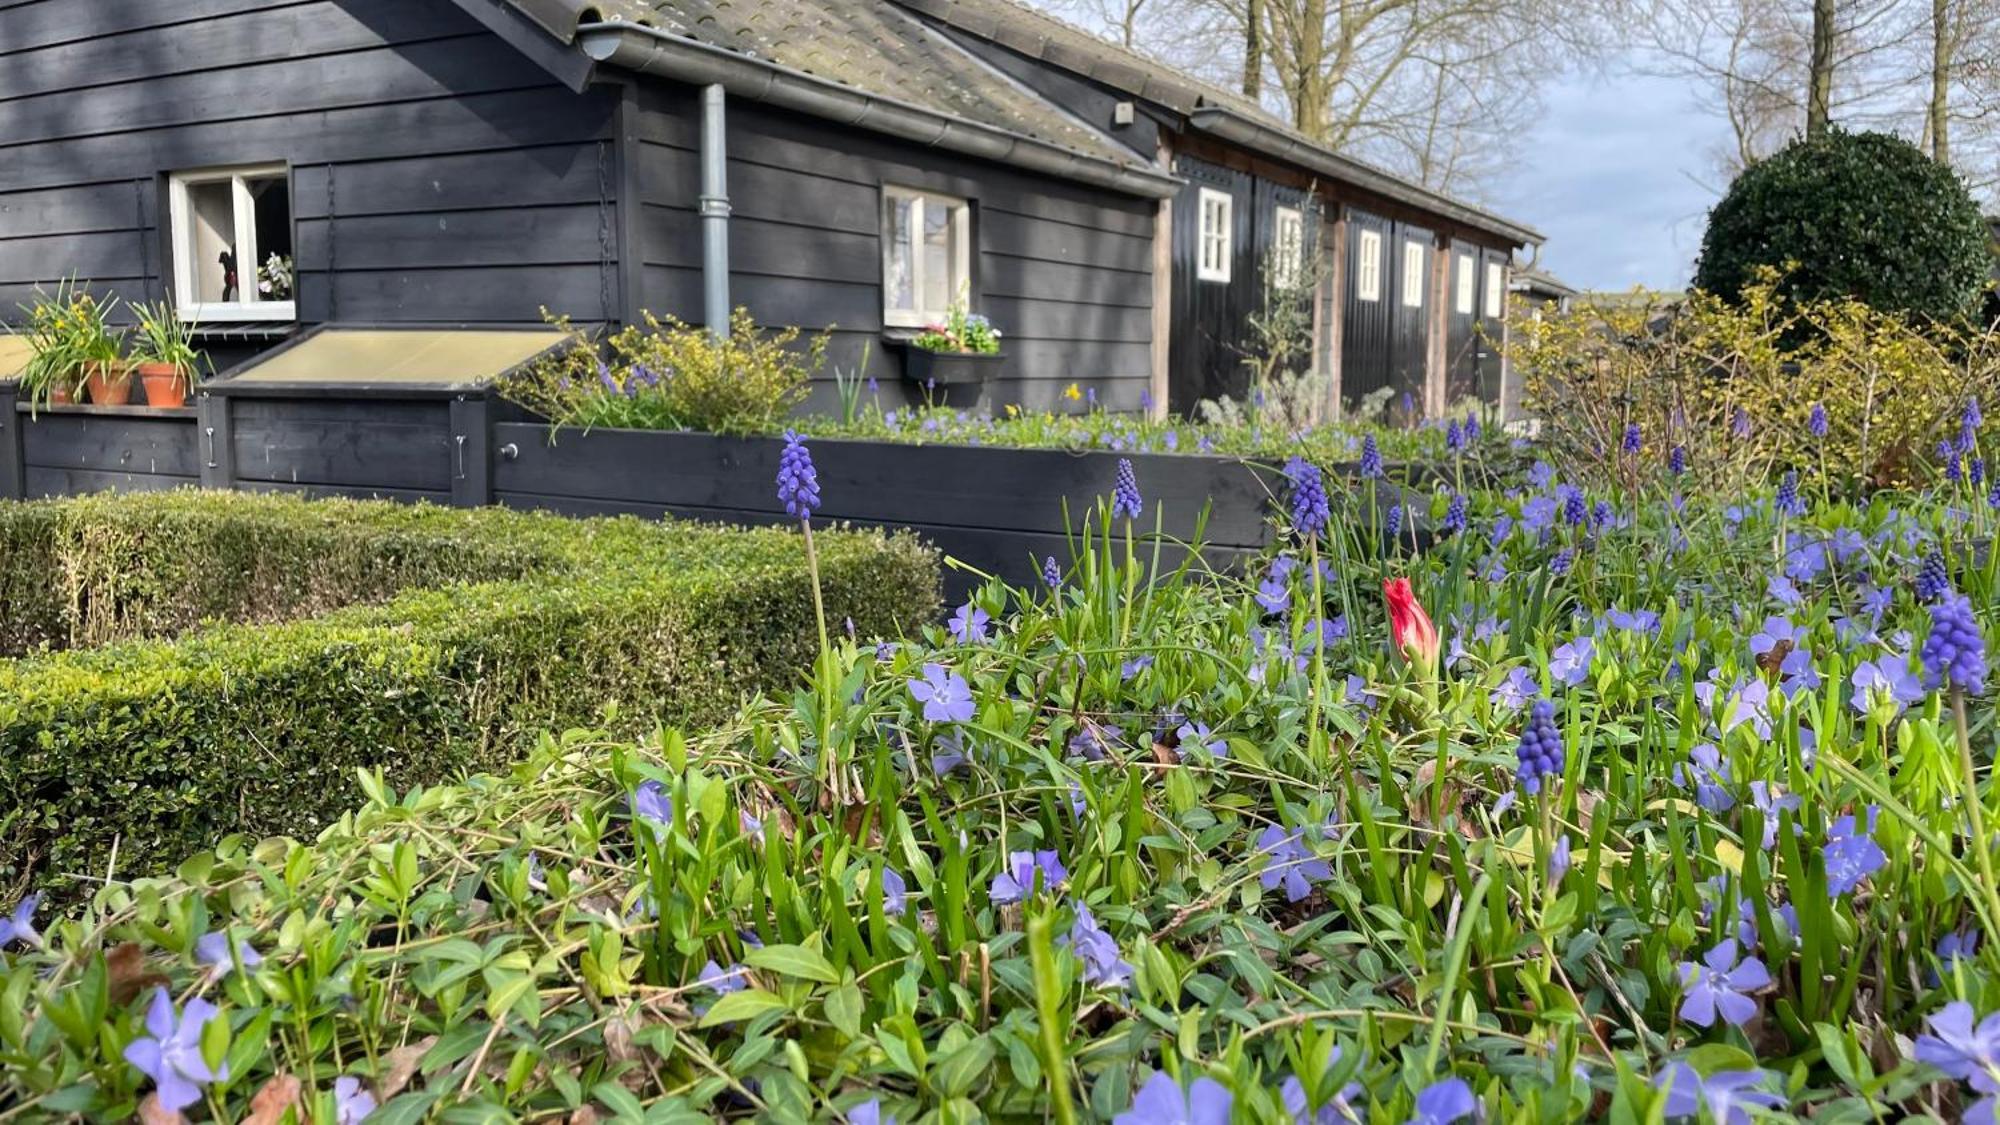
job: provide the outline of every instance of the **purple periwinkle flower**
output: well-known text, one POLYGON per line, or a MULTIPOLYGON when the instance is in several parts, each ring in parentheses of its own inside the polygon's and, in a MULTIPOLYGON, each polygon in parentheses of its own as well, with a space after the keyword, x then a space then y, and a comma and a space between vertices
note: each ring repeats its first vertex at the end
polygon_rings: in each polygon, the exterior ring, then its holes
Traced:
POLYGON ((358 1078, 353 1076, 341 1076, 335 1079, 332 1092, 335 1100, 335 1125, 360 1125, 378 1106, 372 1091, 358 1078))
POLYGON ((632 811, 638 818, 663 828, 672 826, 674 807, 670 794, 662 782, 651 778, 640 784, 634 792, 632 799, 632 811))
POLYGON ((884 912, 891 916, 899 916, 905 911, 907 887, 904 878, 893 869, 885 866, 882 871, 880 881, 884 912))
POLYGON ((205 1025, 220 1014, 215 1005, 199 998, 189 1000, 184 1011, 177 1015, 166 987, 156 988, 144 1024, 149 1035, 136 1038, 124 1047, 123 1058, 154 1081, 159 1106, 175 1113, 201 1100, 201 1086, 226 1076, 226 1067, 219 1073, 210 1067, 203 1056, 201 1041, 205 1025))
POLYGON ((923 716, 929 722, 970 722, 974 716, 975 706, 970 687, 964 679, 941 664, 927 662, 923 667, 923 678, 907 682, 909 693, 918 702, 923 704, 923 716))
POLYGON ((1654 1085, 1666 1092, 1665 1117, 1670 1118, 1698 1117, 1718 1125, 1751 1125, 1750 1107, 1777 1109, 1787 1104, 1782 1096, 1756 1088, 1767 1083, 1768 1075, 1761 1071, 1720 1071, 1704 1079, 1690 1064, 1676 1061, 1668 1064, 1655 1076, 1654 1085))
POLYGON ((1948 933, 1940 938, 1934 950, 1943 968, 1950 970, 1955 962, 1961 959, 1970 960, 1976 956, 1979 939, 1979 931, 1970 929, 1948 933))
POLYGON ((0 949, 17 940, 25 946, 38 947, 42 945, 42 939, 34 924, 33 915, 42 897, 37 891, 23 897, 6 918, 0 918, 0 949))
POLYGON ((217 978, 227 976, 239 961, 245 969, 254 969, 264 958, 246 941, 237 941, 233 957, 227 933, 222 931, 213 931, 198 938, 195 944, 195 954, 198 961, 211 970, 217 978))
POLYGON ((1234 1096, 1219 1083, 1208 1077, 1198 1077, 1186 1091, 1166 1072, 1155 1072, 1138 1091, 1129 1111, 1115 1115, 1113 1125, 1230 1125, 1234 1096))
POLYGON ((1594 640, 1588 636, 1580 636, 1554 649, 1549 657, 1548 669, 1551 680, 1569 687, 1577 687, 1587 678, 1594 656, 1594 640))
POLYGON ((1752 435, 1752 425, 1751 418, 1747 410, 1742 405, 1738 405, 1733 408, 1731 425, 1733 436, 1739 440, 1746 440, 1752 435))
POLYGON ((1479 1102, 1464 1079, 1450 1078, 1432 1084, 1417 1094, 1414 1115, 1404 1125, 1449 1125, 1475 1115, 1479 1109, 1479 1102))
POLYGON ((1507 710, 1517 710, 1541 696, 1541 687, 1525 667, 1516 666, 1510 670, 1491 694, 1490 701, 1495 708, 1507 710))
POLYGON ((846 1111, 846 1119, 850 1125, 896 1125, 896 1118, 892 1115, 885 1115, 882 1110, 880 1098, 871 1098, 852 1107, 846 1111))
POLYGON ((1215 758, 1228 758, 1228 744, 1225 739, 1213 736, 1207 724, 1196 721, 1189 721, 1183 723, 1175 732, 1177 746, 1184 751, 1191 747, 1199 747, 1215 758))
POLYGON ((1311 883, 1332 877, 1330 866, 1303 841, 1304 830, 1288 831, 1281 825, 1274 824, 1265 828, 1256 839, 1256 848, 1270 857, 1260 874, 1260 883, 1267 891, 1283 885, 1288 902, 1298 902, 1311 894, 1311 883))
POLYGON ((1022 901, 1037 889, 1037 880, 1041 891, 1052 892, 1066 884, 1067 872, 1054 850, 1010 852, 1005 869, 995 876, 989 889, 989 898, 995 905, 1022 901))
POLYGON ((1319 468, 1301 457, 1294 456, 1287 462, 1284 471, 1291 486, 1290 514, 1293 526, 1302 537, 1311 538, 1323 534, 1330 523, 1330 505, 1319 468))
POLYGON ((1879 708, 1897 716, 1907 707, 1921 701, 1926 693, 1917 676, 1910 670, 1907 659, 1888 655, 1871 661, 1864 661, 1857 665, 1849 677, 1853 692, 1851 703, 1856 712, 1867 714, 1879 708))
POLYGON ((985 642, 988 638, 989 614, 969 600, 958 608, 949 621, 950 634, 959 644, 973 644, 985 642))
POLYGON ((782 452, 776 480, 778 501, 792 517, 803 521, 808 520, 819 507, 821 500, 816 470, 804 439, 794 431, 787 430, 784 435, 785 446, 782 452))
POLYGON ((1913 1056, 1917 1061, 1933 1067, 1954 1079, 1969 1083, 1982 1094, 2000 1093, 2000 1012, 1989 1014, 1975 1023, 1975 1009, 1966 1001, 1953 1001, 1927 1018, 1928 1032, 1917 1037, 1913 1046, 1913 1056))
POLYGON ((1133 970, 1131 965, 1122 958, 1116 940, 1098 925, 1088 906, 1077 904, 1075 921, 1065 941, 1082 962, 1085 984, 1101 988, 1122 988, 1129 982, 1133 970))
POLYGON ((1823 855, 1829 894, 1835 896, 1846 895, 1887 864, 1887 855, 1871 836, 1878 810, 1871 805, 1866 812, 1866 827, 1858 827, 1856 817, 1851 814, 1837 819, 1829 828, 1823 855))
POLYGON ((1739 1027, 1756 1014, 1757 1004, 1747 994, 1770 985, 1769 974, 1762 962, 1754 957, 1739 957, 1736 938, 1725 938, 1708 952, 1701 963, 1681 962, 1678 971, 1686 994, 1678 1012, 1681 1018, 1701 1027, 1711 1027, 1719 1015, 1725 1022, 1739 1027))
MULTIPOLYGON (((1305 1088, 1299 1077, 1289 1075, 1281 1085, 1280 1096, 1282 1106, 1295 1125, 1362 1125, 1362 1118, 1354 1106, 1366 1096, 1365 1088, 1359 1083, 1349 1083, 1315 1111, 1311 1107, 1305 1088)), ((1339 1060, 1339 1048, 1334 1047, 1329 1063, 1339 1060)))
POLYGON ((1984 690, 1987 669, 1984 636, 1969 599, 1963 595, 1952 594, 1942 598, 1930 607, 1931 629, 1920 650, 1920 660, 1931 682, 1975 696, 1984 690))
POLYGON ((1687 763, 1675 765, 1672 776, 1676 785, 1692 785, 1695 791, 1697 805, 1713 813, 1722 814, 1734 807, 1735 799, 1729 788, 1730 774, 1727 764, 1722 761, 1719 749, 1714 744, 1704 743, 1691 748, 1687 763))
POLYGON ((1547 874, 1550 886, 1559 886, 1572 866, 1572 845, 1569 835, 1561 835, 1549 853, 1547 874))
POLYGON ((1129 459, 1120 458, 1117 465, 1113 496, 1112 515, 1134 521, 1143 515, 1143 502, 1139 491, 1134 468, 1129 459))
POLYGON ((1102 760, 1123 734, 1123 729, 1120 725, 1085 720, 1083 728, 1068 741, 1068 749, 1070 753, 1094 762, 1102 760))

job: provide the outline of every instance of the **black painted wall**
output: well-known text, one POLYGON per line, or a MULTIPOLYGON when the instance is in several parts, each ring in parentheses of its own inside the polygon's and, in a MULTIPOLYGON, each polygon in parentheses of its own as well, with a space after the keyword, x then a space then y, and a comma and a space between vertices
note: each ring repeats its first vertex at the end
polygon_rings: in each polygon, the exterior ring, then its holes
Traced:
POLYGON ((1346 212, 1348 231, 1342 302, 1343 308, 1341 397, 1350 404, 1357 404, 1366 396, 1390 384, 1392 349, 1392 304, 1399 297, 1393 288, 1395 244, 1391 222, 1380 216, 1351 207, 1346 212), (1357 283, 1362 271, 1363 231, 1371 231, 1381 236, 1376 261, 1380 282, 1376 300, 1363 300, 1357 283))
POLYGON ((0 317, 12 320, 35 287, 71 274, 129 298, 156 299, 166 292, 165 174, 178 169, 283 161, 292 167, 300 319, 405 322, 440 320, 535 321, 544 303, 596 321, 616 309, 615 187, 611 91, 577 95, 445 0, 30 0, 0 5, 0 317))
POLYGON ((1480 248, 1461 239, 1453 239, 1450 244, 1445 299, 1447 332, 1445 361, 1447 405, 1478 392, 1478 336, 1476 330, 1481 309, 1484 260, 1480 248), (1470 286, 1471 308, 1462 311, 1458 302, 1461 284, 1470 286))
MULTIPOLYGON (((1150 379, 1154 202, 1028 174, 732 99, 729 103, 727 133, 732 305, 746 306, 760 324, 834 332, 828 369, 822 372, 812 405, 829 409, 835 400, 831 367, 858 371, 865 351, 884 407, 900 405, 916 391, 902 382, 900 353, 885 345, 882 305, 882 185, 922 187, 969 200, 973 209, 973 307, 1001 328, 1006 359, 993 407, 1015 402, 1028 409, 1074 408, 1061 394, 1072 381, 1095 389, 1105 409, 1135 410, 1150 379)), ((697 324, 702 318, 699 129, 695 89, 650 80, 641 87, 639 170, 644 207, 639 223, 644 252, 643 305, 697 324)))

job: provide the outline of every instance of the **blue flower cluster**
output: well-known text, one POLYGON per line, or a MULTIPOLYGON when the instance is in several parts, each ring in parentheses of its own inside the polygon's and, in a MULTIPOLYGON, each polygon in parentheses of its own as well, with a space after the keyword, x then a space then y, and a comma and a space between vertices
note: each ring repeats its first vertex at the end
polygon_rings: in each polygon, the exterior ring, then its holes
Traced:
POLYGON ((1138 487, 1134 468, 1129 459, 1120 458, 1117 465, 1112 506, 1112 515, 1136 521, 1143 513, 1143 503, 1138 487))
POLYGON ((1969 599, 1962 595, 1953 594, 1942 598, 1931 607, 1931 631, 1924 641, 1920 654, 1923 667, 1933 683, 1948 686, 1972 695, 1983 691, 1987 668, 1984 639, 1969 599))
POLYGON ((814 463, 804 441, 796 432, 788 430, 784 436, 786 444, 781 456, 776 480, 778 501, 790 515, 801 520, 808 520, 821 504, 818 480, 814 463))
POLYGON ((1525 792, 1531 795, 1539 794, 1545 778, 1559 776, 1565 765, 1565 750, 1561 736, 1554 722, 1554 704, 1542 699, 1534 703, 1517 748, 1517 779, 1525 792))
POLYGON ((1284 471, 1292 487, 1291 514, 1293 526, 1302 537, 1312 538, 1324 533, 1330 522, 1330 507, 1321 472, 1318 468, 1301 457, 1294 456, 1287 462, 1284 471))

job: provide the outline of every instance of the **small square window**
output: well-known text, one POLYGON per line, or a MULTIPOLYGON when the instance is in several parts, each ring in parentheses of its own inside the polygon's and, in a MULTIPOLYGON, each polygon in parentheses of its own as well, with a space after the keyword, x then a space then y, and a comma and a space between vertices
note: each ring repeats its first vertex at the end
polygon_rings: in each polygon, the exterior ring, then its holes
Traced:
POLYGON ((1355 293, 1358 300, 1366 302, 1377 302, 1381 295, 1381 285, 1383 245, 1380 233, 1372 230, 1364 230, 1358 233, 1356 248, 1356 262, 1355 293))
POLYGON ((944 195, 891 186, 884 188, 883 244, 884 248, 884 319, 889 326, 920 327, 944 321, 955 303, 970 300, 970 207, 966 201, 944 195))
POLYGON ((296 318, 293 230, 288 170, 282 164, 182 172, 169 178, 169 216, 173 271, 173 293, 180 315, 189 321, 292 320, 296 318))
POLYGON ((1275 209, 1270 253, 1269 276, 1273 286, 1283 289, 1291 289, 1301 284, 1305 254, 1303 212, 1296 208, 1280 206, 1275 209))
POLYGON ((1485 272, 1485 283, 1484 317, 1491 319, 1500 318, 1503 314, 1504 280, 1503 266, 1497 262, 1487 262, 1485 272))
POLYGON ((1233 251, 1233 197, 1226 192, 1204 187, 1199 190, 1199 222, 1197 276, 1200 281, 1228 283, 1231 279, 1233 251))
POLYGON ((1425 257, 1425 247, 1421 242, 1405 241, 1402 286, 1402 305, 1411 308, 1421 308, 1423 304, 1425 257))
POLYGON ((1470 254, 1459 254, 1456 259, 1456 290, 1455 307, 1458 314, 1470 316, 1475 310, 1474 294, 1476 278, 1474 259, 1470 254))

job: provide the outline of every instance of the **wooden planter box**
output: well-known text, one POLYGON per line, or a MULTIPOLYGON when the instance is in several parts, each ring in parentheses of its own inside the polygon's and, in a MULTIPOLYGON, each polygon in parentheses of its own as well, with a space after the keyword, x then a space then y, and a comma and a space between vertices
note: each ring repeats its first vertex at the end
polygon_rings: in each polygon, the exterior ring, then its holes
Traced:
MULTIPOLYGON (((818 439, 811 443, 824 503, 819 519, 873 526, 911 528, 962 563, 1019 585, 1037 582, 1042 559, 1053 555, 1066 569, 1072 556, 1071 537, 1081 530, 1093 504, 1113 491, 1119 454, 818 439)), ((498 423, 493 434, 495 502, 575 514, 634 513, 738 523, 790 523, 774 495, 782 439, 625 430, 557 431, 536 423, 498 423)), ((1263 549, 1270 541, 1270 496, 1282 486, 1277 467, 1212 456, 1130 454, 1148 513, 1138 530, 1151 536, 1155 506, 1163 504, 1161 559, 1166 566, 1180 562, 1199 527, 1208 563, 1222 568, 1263 549)), ((948 569, 948 595, 956 599, 981 581, 978 574, 948 569)))
POLYGON ((983 385, 995 378, 1005 357, 1004 352, 988 354, 936 352, 910 344, 905 351, 905 377, 910 381, 922 385, 954 386, 983 385))

